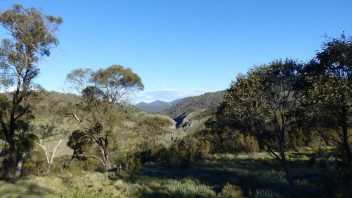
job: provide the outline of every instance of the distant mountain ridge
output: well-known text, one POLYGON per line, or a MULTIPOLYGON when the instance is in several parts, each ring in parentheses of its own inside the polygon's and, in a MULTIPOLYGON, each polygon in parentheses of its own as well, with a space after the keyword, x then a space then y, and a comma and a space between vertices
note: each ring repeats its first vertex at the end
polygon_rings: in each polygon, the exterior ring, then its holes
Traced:
POLYGON ((143 111, 156 113, 168 108, 172 106, 174 104, 171 102, 166 102, 158 100, 148 103, 143 102, 136 104, 136 107, 143 111))
POLYGON ((217 107, 221 103, 223 99, 224 91, 219 91, 217 92, 210 92, 202 94, 202 95, 183 98, 175 100, 170 102, 166 102, 158 100, 148 103, 142 102, 135 105, 138 108, 142 110, 147 112, 160 113, 168 116, 174 119, 182 114, 187 114, 193 111, 202 109, 213 108, 217 107))
POLYGON ((223 100, 224 95, 225 91, 219 91, 215 92, 211 92, 205 93, 201 95, 184 98, 182 100, 168 108, 161 111, 161 113, 167 115, 172 118, 174 119, 183 114, 188 114, 194 111, 204 109, 216 108, 223 100))

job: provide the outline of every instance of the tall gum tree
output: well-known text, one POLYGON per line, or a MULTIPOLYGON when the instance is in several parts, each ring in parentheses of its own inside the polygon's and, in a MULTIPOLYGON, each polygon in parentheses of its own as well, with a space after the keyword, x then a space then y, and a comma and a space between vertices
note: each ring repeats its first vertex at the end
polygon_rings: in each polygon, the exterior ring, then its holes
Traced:
POLYGON ((110 162, 109 149, 112 145, 112 137, 114 131, 114 127, 118 124, 119 120, 118 107, 122 98, 132 92, 144 89, 141 78, 130 69, 119 65, 114 65, 94 72, 89 69, 80 69, 74 70, 67 75, 67 80, 75 90, 79 90, 82 86, 82 82, 85 83, 85 88, 79 92, 82 97, 82 102, 69 109, 70 115, 81 124, 81 128, 73 132, 69 139, 68 146, 74 150, 73 157, 80 159, 90 157, 94 158, 101 162, 107 171, 112 167, 110 162), (87 149, 91 151, 93 146, 97 152, 88 152, 87 149))
POLYGON ((32 95, 33 81, 37 76, 39 72, 38 64, 40 59, 50 55, 51 48, 58 44, 58 41, 54 34, 62 22, 62 18, 42 14, 40 11, 34 8, 25 8, 20 5, 14 5, 11 9, 3 11, 0 15, 0 25, 9 32, 10 38, 2 40, 0 48, 0 69, 1 79, 0 84, 4 89, 12 88, 15 90, 10 93, 11 94, 9 102, 6 97, 2 97, 1 104, 4 108, 0 108, 0 119, 2 138, 7 143, 2 153, 4 154, 3 167, 3 176, 9 178, 16 177, 20 175, 24 157, 26 156, 26 152, 22 145, 24 140, 29 141, 31 138, 24 132, 28 132, 28 123, 25 117, 30 111, 31 105, 25 101, 32 95))

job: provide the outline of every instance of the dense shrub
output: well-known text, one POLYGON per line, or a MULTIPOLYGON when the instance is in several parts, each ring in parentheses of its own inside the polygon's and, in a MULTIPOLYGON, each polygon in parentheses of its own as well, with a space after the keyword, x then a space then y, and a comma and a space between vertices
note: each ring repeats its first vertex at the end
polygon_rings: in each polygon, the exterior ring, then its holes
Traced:
POLYGON ((185 167, 189 167, 203 159, 204 155, 206 155, 210 146, 208 141, 201 141, 196 138, 191 136, 188 136, 183 139, 175 143, 170 147, 166 149, 162 149, 158 154, 160 156, 154 157, 157 159, 163 164, 167 165, 185 167))
POLYGON ((259 146, 257 140, 254 136, 246 135, 245 135, 241 133, 237 133, 234 140, 235 148, 237 152, 253 153, 259 151, 259 146))
MULTIPOLYGON (((310 131, 303 131, 305 132, 295 133, 290 133, 289 136, 290 136, 289 141, 289 147, 294 149, 298 149, 306 146, 310 146, 310 145, 315 142, 313 141, 314 139, 310 131)), ((318 137, 314 138, 317 139, 317 138, 318 137)))
POLYGON ((139 127, 147 127, 149 131, 150 130, 157 131, 163 129, 161 128, 170 127, 174 125, 174 121, 171 119, 165 116, 144 116, 143 119, 140 120, 137 125, 139 127))
POLYGON ((94 158, 90 157, 89 158, 81 159, 80 160, 76 159, 61 159, 61 164, 60 166, 67 170, 74 172, 89 171, 93 171, 104 172, 105 170, 103 164, 98 160, 94 158))
POLYGON ((222 134, 222 142, 223 140, 222 147, 223 147, 221 152, 245 153, 253 153, 259 151, 259 147, 257 139, 253 136, 246 134, 244 134, 238 131, 230 131, 225 129, 223 133, 222 134))
POLYGON ((25 176, 33 174, 39 174, 40 170, 39 172, 39 168, 35 163, 31 162, 28 162, 23 165, 22 175, 25 176))
POLYGON ((41 150, 35 149, 34 149, 27 160, 24 164, 23 166, 22 175, 29 175, 33 174, 38 175, 42 173, 43 172, 47 171, 47 162, 45 156, 41 150))
POLYGON ((149 162, 153 162, 162 161, 161 157, 161 153, 165 152, 167 149, 164 145, 160 144, 158 144, 146 150, 141 151, 140 156, 141 163, 144 164, 149 162))
POLYGON ((127 155, 118 159, 117 159, 115 163, 116 167, 110 176, 110 179, 119 179, 117 178, 126 179, 132 179, 136 177, 140 172, 142 164, 141 161, 140 156, 138 153, 134 153, 134 154, 127 155))

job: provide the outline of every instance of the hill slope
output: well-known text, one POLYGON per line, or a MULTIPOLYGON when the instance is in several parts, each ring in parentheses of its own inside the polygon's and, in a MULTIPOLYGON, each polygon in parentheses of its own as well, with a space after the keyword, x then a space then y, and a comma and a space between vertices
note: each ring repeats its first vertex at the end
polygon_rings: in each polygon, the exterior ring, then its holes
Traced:
POLYGON ((166 102, 158 100, 148 103, 143 102, 136 104, 136 107, 144 111, 149 112, 155 112, 153 113, 159 112, 172 106, 171 102, 166 102))
POLYGON ((181 115, 182 114, 187 114, 197 110, 203 109, 214 108, 216 107, 222 102, 224 94, 224 91, 220 91, 216 92, 210 92, 197 96, 189 97, 185 98, 176 104, 162 111, 161 112, 161 113, 169 116, 170 117, 174 119, 181 115))

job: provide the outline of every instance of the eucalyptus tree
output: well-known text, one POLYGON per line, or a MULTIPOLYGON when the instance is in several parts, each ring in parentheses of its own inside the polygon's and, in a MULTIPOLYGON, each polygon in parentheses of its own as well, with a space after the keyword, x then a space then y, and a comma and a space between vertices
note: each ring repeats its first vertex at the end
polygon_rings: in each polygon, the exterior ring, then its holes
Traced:
POLYGON ((109 156, 109 152, 112 146, 117 146, 111 144, 112 139, 114 129, 121 119, 118 109, 122 98, 134 91, 143 90, 144 87, 141 78, 130 69, 117 65, 113 65, 105 69, 101 69, 97 71, 93 71, 89 69, 80 69, 72 71, 71 73, 67 75, 67 80, 77 89, 82 86, 82 82, 86 83, 84 89, 80 91, 82 98, 80 103, 70 108, 70 114, 81 124, 81 128, 74 131, 69 139, 68 146, 74 149, 74 157, 80 159, 90 157, 92 157, 100 161, 106 169, 110 169, 111 165, 109 156), (93 146, 97 152, 90 152, 93 146))
POLYGON ((245 75, 239 75, 227 91, 224 98, 224 102, 221 109, 226 118, 230 126, 240 130, 245 133, 251 133, 257 137, 260 145, 264 149, 275 159, 281 164, 285 172, 288 181, 292 186, 293 182, 287 160, 286 152, 288 148, 290 134, 297 132, 299 119, 298 112, 300 112, 299 87, 299 80, 298 76, 302 65, 292 60, 279 60, 263 66, 252 69, 245 75))
POLYGON ((352 136, 351 132, 352 122, 352 38, 342 35, 341 38, 330 39, 325 43, 323 45, 322 49, 317 53, 315 58, 305 67, 305 74, 308 85, 305 101, 311 107, 312 113, 316 119, 315 126, 323 137, 337 146, 340 152, 340 158, 348 164, 352 164, 352 136))
POLYGON ((14 177, 19 175, 23 162, 28 150, 32 145, 33 134, 28 134, 29 128, 28 120, 30 117, 30 112, 31 106, 28 100, 33 93, 33 80, 38 76, 39 70, 38 64, 40 59, 50 55, 51 49, 59 43, 54 34, 62 22, 61 18, 48 15, 45 15, 35 8, 25 8, 20 5, 14 5, 11 9, 3 11, 0 15, 0 23, 3 28, 9 32, 10 38, 2 40, 0 48, 0 65, 1 79, 0 84, 3 88, 15 91, 11 91, 9 100, 5 97, 1 97, 0 121, 2 137, 6 144, 4 151, 3 169, 5 177, 14 177))

